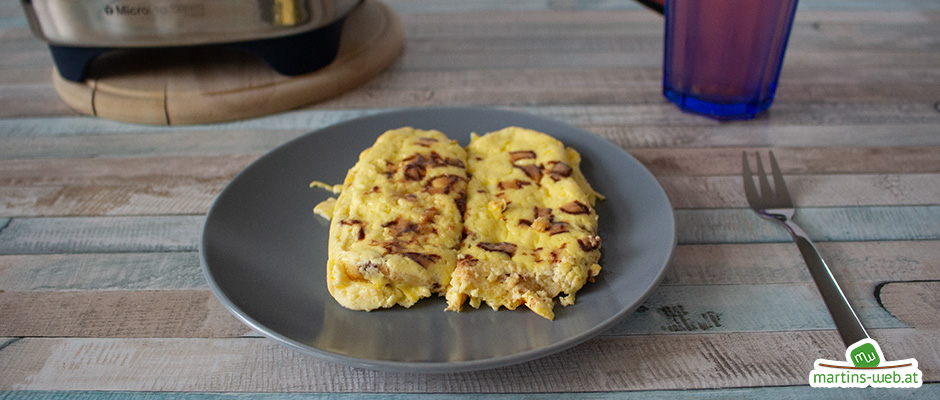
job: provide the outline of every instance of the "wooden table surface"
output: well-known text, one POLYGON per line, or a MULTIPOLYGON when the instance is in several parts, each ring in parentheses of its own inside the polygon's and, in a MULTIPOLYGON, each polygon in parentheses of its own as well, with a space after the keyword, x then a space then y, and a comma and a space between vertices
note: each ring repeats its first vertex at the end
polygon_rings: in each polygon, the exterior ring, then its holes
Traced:
POLYGON ((938 398, 940 375, 940 4, 932 0, 801 0, 776 99, 771 111, 751 121, 722 123, 678 111, 661 96, 663 18, 630 1, 526 1, 388 0, 405 24, 406 48, 400 59, 371 82, 333 99, 269 117, 209 125, 168 127, 128 124, 84 116, 66 107, 51 84, 52 62, 45 44, 32 36, 17 0, 0 0, 0 398, 123 398, 132 393, 148 399, 192 398, 335 399, 371 398, 374 392, 398 399, 500 398, 511 392, 523 398, 666 399, 745 397, 796 398, 938 398), (233 317, 210 292, 200 270, 197 248, 205 213, 222 188, 248 164, 277 145, 318 128, 383 110, 458 105, 488 106, 518 110, 576 125, 626 149, 652 172, 669 194, 677 220, 678 246, 663 283, 635 314, 598 337, 552 356, 500 369, 448 374, 410 374, 353 369, 292 351, 252 331, 233 317), (748 210, 739 178, 742 150, 774 150, 800 209, 797 217, 826 258, 860 316, 889 359, 917 358, 925 383, 920 389, 815 389, 808 386, 808 375, 816 358, 842 359, 845 349, 796 248, 782 230, 748 210))

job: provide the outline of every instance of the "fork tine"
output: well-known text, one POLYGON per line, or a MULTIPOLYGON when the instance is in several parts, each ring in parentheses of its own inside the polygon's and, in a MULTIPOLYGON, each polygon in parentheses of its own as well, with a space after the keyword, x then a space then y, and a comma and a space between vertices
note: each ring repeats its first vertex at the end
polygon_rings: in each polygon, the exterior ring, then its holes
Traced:
POLYGON ((774 179, 776 196, 779 198, 790 202, 790 198, 783 175, 772 151, 770 151, 769 154, 771 169, 774 179))
POLYGON ((759 196, 753 180, 753 174, 750 168, 746 152, 742 152, 742 160, 743 180, 745 191, 746 196, 749 203, 753 205, 756 200, 759 199, 759 196))
POLYGON ((756 152, 757 164, 757 171, 758 179, 760 187, 761 195, 766 199, 771 199, 774 195, 771 187, 769 181, 768 177, 764 169, 760 154, 756 152))

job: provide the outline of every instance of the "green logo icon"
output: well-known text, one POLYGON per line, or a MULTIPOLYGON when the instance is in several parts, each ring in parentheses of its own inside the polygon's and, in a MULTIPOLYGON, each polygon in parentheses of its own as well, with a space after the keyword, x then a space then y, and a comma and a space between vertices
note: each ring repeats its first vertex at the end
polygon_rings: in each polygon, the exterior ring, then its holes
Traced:
POLYGON ((881 362, 881 360, 877 350, 871 343, 865 343, 851 350, 850 356, 850 360, 854 365, 856 367, 877 367, 881 362))
POLYGON ((851 387, 860 388, 867 387, 890 388, 916 388, 921 387, 923 374, 918 368, 917 360, 912 358, 894 361, 887 361, 878 343, 869 337, 856 342, 847 348, 845 352, 846 361, 840 361, 817 359, 809 376, 809 383, 811 387, 851 387))

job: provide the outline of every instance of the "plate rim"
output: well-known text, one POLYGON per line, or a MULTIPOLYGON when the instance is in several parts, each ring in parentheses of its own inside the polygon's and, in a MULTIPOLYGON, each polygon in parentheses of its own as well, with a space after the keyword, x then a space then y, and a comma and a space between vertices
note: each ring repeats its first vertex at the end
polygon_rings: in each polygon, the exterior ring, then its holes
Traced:
POLYGON ((206 214, 198 249, 200 267, 210 289, 227 310, 240 321, 259 334, 293 350, 325 360, 353 367, 379 371, 434 374, 477 371, 513 365, 537 359, 572 348, 598 335, 635 312, 660 284, 674 256, 677 243, 677 222, 674 208, 662 185, 648 169, 627 151, 600 136, 568 123, 521 111, 492 107, 443 106, 437 107, 403 108, 389 109, 352 118, 317 128, 289 140, 271 149, 250 163, 229 181, 213 202, 206 214), (562 126, 568 130, 589 136, 596 140, 605 142, 633 162, 648 181, 653 183, 658 193, 665 201, 664 208, 668 208, 669 221, 665 221, 671 241, 667 256, 653 279, 636 301, 603 321, 577 334, 548 345, 511 354, 488 358, 462 361, 397 361, 361 358, 341 354, 301 343, 269 328, 253 318, 235 304, 218 284, 213 275, 206 259, 207 227, 222 198, 243 176, 248 174, 261 163, 297 143, 326 130, 341 129, 345 126, 366 123, 371 120, 392 118, 410 114, 424 114, 437 112, 498 114, 536 120, 545 123, 562 126))

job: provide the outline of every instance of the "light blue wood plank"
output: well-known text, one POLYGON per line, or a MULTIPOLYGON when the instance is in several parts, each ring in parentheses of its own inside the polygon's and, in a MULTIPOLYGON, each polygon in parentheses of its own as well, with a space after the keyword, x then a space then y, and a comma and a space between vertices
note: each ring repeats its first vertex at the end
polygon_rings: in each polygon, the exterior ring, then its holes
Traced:
POLYGON ((20 338, 12 337, 0 337, 0 351, 1 351, 8 346, 17 341, 21 339, 20 338))
MULTIPOLYGON (((318 109, 298 110, 265 117, 233 122, 191 126, 169 127, 130 124, 90 117, 24 118, 0 119, 0 137, 17 137, 180 132, 301 130, 310 131, 354 118, 395 110, 395 108, 369 109, 322 110, 318 109)), ((894 104, 862 104, 847 107, 837 104, 809 104, 805 102, 774 104, 775 126, 810 125, 829 126, 854 125, 877 119, 880 125, 911 125, 940 124, 940 113, 937 113, 933 102, 894 104)), ((574 106, 540 106, 500 107, 540 116, 579 126, 682 126, 719 127, 720 123, 676 111, 674 106, 664 100, 660 103, 574 106)), ((606 61, 613 66, 622 67, 627 63, 636 63, 635 57, 625 61, 616 55, 606 61)), ((753 127, 760 123, 763 130, 766 124, 761 121, 745 121, 740 125, 753 127)), ((917 140, 939 142, 925 135, 920 135, 917 140)), ((441 61, 452 62, 458 67, 461 60, 441 61)), ((931 62, 934 66, 940 59, 939 55, 931 62)), ((843 141, 844 145, 859 143, 843 141)), ((533 60, 517 60, 514 62, 528 62, 533 60)), ((424 62, 423 58, 414 62, 424 62)))
POLYGON ((179 290, 209 289, 200 270, 199 258, 197 252, 159 252, 155 253, 126 253, 13 256, 0 256, 0 291, 58 291, 62 290, 77 291, 110 290, 179 290))
MULTIPOLYGON (((835 329, 832 319, 815 286, 811 282, 806 284, 666 286, 659 286, 637 311, 604 334, 609 335, 656 334, 676 332, 728 332, 818 330, 835 329)), ((886 328, 901 328, 908 327, 880 306, 873 295, 874 283, 843 283, 842 287, 863 324, 869 329, 886 328)))
MULTIPOLYGON (((0 254, 30 254, 165 251, 196 251, 204 220, 204 216, 123 216, 119 217, 12 218, 0 232, 0 254)), ((813 240, 818 242, 835 241, 940 240, 940 206, 900 206, 896 207, 840 207, 799 209, 797 219, 813 240)), ((769 221, 762 219, 749 209, 709 209, 705 210, 677 210, 677 235, 679 244, 742 243, 770 243, 791 241, 784 229, 769 221)))
MULTIPOLYGON (((198 253, 191 251, 181 252, 62 254, 18 255, 0 256, 0 290, 13 291, 81 290, 181 290, 206 289, 205 282, 199 272, 198 253)), ((807 284, 812 280, 794 244, 788 243, 768 244, 679 245, 661 284, 668 286, 807 284)), ((855 282, 873 284, 886 281, 940 280, 940 269, 934 267, 934 261, 940 258, 940 241, 884 241, 880 242, 836 242, 820 243, 819 248, 840 282, 855 282)), ((872 292, 866 289, 860 294, 867 296, 872 292)))
POLYGON ((270 116, 233 122, 175 127, 133 124, 92 117, 34 117, 0 119, 0 136, 18 137, 73 135, 125 134, 132 133, 160 133, 247 130, 313 130, 347 120, 389 110, 352 110, 304 110, 287 112, 270 116))
MULTIPOLYGON (((689 286, 685 285, 661 286, 645 301, 638 311, 605 333, 610 336, 703 332, 716 333, 833 330, 834 326, 827 310, 813 284, 783 284, 689 286)), ((155 283, 152 288, 141 289, 112 286, 103 289, 91 288, 48 290, 21 292, 16 296, 0 296, 0 308, 14 309, 24 302, 17 297, 29 296, 36 305, 29 311, 41 315, 55 314, 62 306, 64 298, 74 302, 95 300, 113 304, 116 299, 138 299, 128 291, 145 290, 151 298, 177 299, 197 297, 203 300, 208 288, 197 288, 206 292, 185 295, 155 283), (79 294, 78 290, 107 290, 89 295, 79 294), (163 290, 166 294, 156 294, 155 290, 163 290)), ((843 286, 859 317, 868 329, 903 328, 907 326, 878 305, 873 295, 874 283, 850 283, 843 286)), ((28 324, 20 330, 8 331, 8 335, 42 336, 50 331, 35 330, 28 324)), ((584 312, 583 306, 556 307, 558 319, 584 312)), ((115 278, 102 277, 102 281, 118 284, 126 281, 123 271, 114 269, 115 278)), ((54 333, 68 336, 68 332, 87 332, 78 326, 64 325, 54 333)), ((443 311, 445 307, 444 299, 431 299, 429 306, 443 311)), ((23 321, 23 314, 9 314, 11 321, 23 321)), ((198 275, 200 271, 198 267, 192 267, 186 274, 198 275)), ((488 308, 473 312, 492 313, 488 308)), ((232 334, 230 329, 223 332, 218 335, 232 334)), ((598 285, 605 285, 600 279, 598 285)))
MULTIPOLYGON (((738 285, 661 285, 644 303, 639 311, 606 333, 612 335, 677 333, 703 331, 714 332, 747 332, 833 329, 832 321, 815 288, 806 277, 806 282, 789 284, 769 283, 738 285)), ((42 268, 13 266, 0 270, 0 290, 27 292, 83 291, 188 290, 207 290, 195 253, 160 253, 156 254, 97 254, 42 257, 38 260, 11 260, 15 264, 43 263, 42 268)), ((877 282, 859 282, 843 280, 843 288, 865 325, 870 328, 900 328, 906 326, 878 305, 872 294, 877 282)), ((562 308, 557 311, 562 318, 566 312, 579 312, 577 305, 572 308, 562 308)), ((18 256, 6 256, 0 260, 0 266, 8 259, 18 256)), ((604 285, 603 274, 597 284, 604 285)), ((437 299, 442 310, 443 300, 437 299)))
MULTIPOLYGON (((698 148, 710 146, 733 147, 835 147, 852 145, 867 146, 938 146, 940 142, 936 124, 890 124, 875 126, 842 125, 815 127, 811 130, 803 126, 769 126, 761 129, 762 135, 754 135, 753 127, 739 126, 691 127, 654 126, 632 127, 615 127, 596 125, 581 125, 587 131, 594 131, 611 142, 626 149, 675 147, 698 148), (905 133, 902 138, 897 135, 898 130, 905 133)), ((0 159, 73 158, 127 156, 209 155, 226 154, 264 153, 286 142, 309 132, 314 129, 288 129, 283 130, 205 131, 197 134, 184 130, 165 132, 106 133, 98 135, 34 136, 8 137, 0 148, 0 159)))
POLYGON ((0 18, 0 29, 6 30, 7 29, 18 29, 27 28, 28 24, 26 18, 23 16, 11 16, 9 17, 4 17, 0 18))
MULTIPOLYGON (((906 206, 902 207, 855 207, 801 208, 797 210, 795 219, 815 242, 838 241, 893 240, 929 240, 940 239, 940 206, 906 206)), ((759 216, 750 209, 715 209, 711 210, 676 210, 678 242, 682 244, 786 242, 792 241, 782 226, 759 216)))
MULTIPOLYGON (((662 282, 665 285, 711 285, 807 283, 812 281, 806 265, 797 248, 792 242, 784 243, 751 244, 691 245, 678 245, 662 282)), ((940 241, 862 241, 858 242, 819 242, 817 247, 840 282, 871 282, 940 280, 940 268, 937 268, 936 260, 940 260, 940 241)))
MULTIPOLYGON (((853 145, 864 146, 938 146, 940 142, 936 124, 886 124, 874 126, 844 125, 807 127, 786 125, 761 127, 762 135, 755 135, 751 126, 694 126, 684 127, 662 126, 617 127, 601 125, 581 125, 584 129, 592 131, 625 149, 675 147, 693 148, 710 146, 731 147, 833 147, 853 145), (903 138, 898 136, 899 130, 904 132, 903 138)), ((183 128, 175 131, 86 134, 73 134, 6 137, 0 149, 0 159, 77 158, 127 156, 159 156, 264 153, 290 140, 314 130, 315 128, 272 130, 201 131, 197 133, 183 128)))
MULTIPOLYGON (((463 374, 410 374, 352 369, 311 357, 304 356, 264 338, 190 339, 154 338, 109 339, 105 338, 28 338, 0 353, 0 361, 18 368, 0 376, 4 390, 12 387, 41 389, 72 388, 127 390, 208 391, 252 392, 263 391, 330 392, 521 393, 615 391, 685 387, 701 389, 775 385, 805 386, 814 359, 841 355, 845 346, 832 330, 764 333, 653 335, 596 338, 567 351, 519 365, 463 374)), ((917 357, 924 371, 937 370, 940 354, 937 347, 923 344, 940 342, 940 334, 934 330, 886 329, 871 332, 894 359, 917 357)))
POLYGON ((560 400, 564 399, 591 400, 647 399, 652 400, 722 400, 732 398, 758 398, 788 400, 804 400, 849 399, 858 400, 881 399, 926 399, 940 397, 940 384, 924 384, 921 388, 913 389, 826 389, 801 386, 726 389, 613 392, 561 393, 495 393, 479 394, 457 393, 452 394, 436 393, 213 393, 167 392, 63 391, 0 391, 0 400, 55 400, 59 399, 94 400, 130 399, 149 400, 179 399, 185 400, 346 400, 384 399, 389 400, 476 400, 509 398, 523 400, 560 400))
POLYGON ((161 217, 135 216, 133 217, 120 217, 42 218, 13 219, 4 230, 0 231, 0 254, 30 254, 120 252, 165 251, 192 251, 197 249, 199 238, 204 220, 204 216, 183 216, 161 217))

